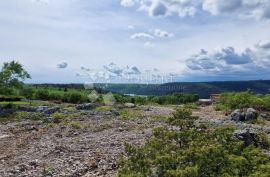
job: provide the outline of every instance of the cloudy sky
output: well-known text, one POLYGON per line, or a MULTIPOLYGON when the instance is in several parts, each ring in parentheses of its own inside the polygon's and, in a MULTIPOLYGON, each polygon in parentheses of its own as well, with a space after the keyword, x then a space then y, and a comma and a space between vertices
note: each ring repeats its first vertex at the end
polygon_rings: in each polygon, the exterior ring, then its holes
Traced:
POLYGON ((0 5, 0 63, 16 60, 23 64, 32 76, 31 82, 41 83, 45 82, 76 83, 87 82, 141 82, 148 83, 178 81, 246 80, 261 79, 270 79, 270 0, 265 0, 1 0, 0 5))

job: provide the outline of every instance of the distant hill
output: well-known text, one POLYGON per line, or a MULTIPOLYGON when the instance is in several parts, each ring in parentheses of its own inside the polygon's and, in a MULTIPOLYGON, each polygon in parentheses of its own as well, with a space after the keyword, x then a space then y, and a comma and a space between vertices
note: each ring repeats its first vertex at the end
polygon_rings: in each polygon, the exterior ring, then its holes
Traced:
POLYGON ((255 81, 228 81, 206 82, 180 82, 161 84, 160 85, 150 84, 96 84, 96 86, 108 91, 115 92, 123 94, 149 95, 164 95, 177 92, 182 93, 191 93, 198 94, 202 98, 208 98, 210 94, 215 93, 230 92, 237 91, 245 91, 250 90, 255 93, 259 93, 263 94, 270 93, 270 80, 257 80, 255 81))
MULTIPOLYGON (((177 92, 180 93, 191 93, 198 94, 202 98, 208 98, 210 94, 215 93, 230 92, 237 91, 245 91, 250 90, 255 93, 259 93, 263 94, 270 93, 270 80, 255 80, 253 81, 227 81, 205 82, 180 82, 161 84, 94 84, 94 87, 100 91, 98 92, 108 91, 116 93, 125 94, 148 95, 164 95, 177 92)), ((80 89, 84 89, 84 84, 30 84, 35 86, 50 87, 73 88, 80 89)))

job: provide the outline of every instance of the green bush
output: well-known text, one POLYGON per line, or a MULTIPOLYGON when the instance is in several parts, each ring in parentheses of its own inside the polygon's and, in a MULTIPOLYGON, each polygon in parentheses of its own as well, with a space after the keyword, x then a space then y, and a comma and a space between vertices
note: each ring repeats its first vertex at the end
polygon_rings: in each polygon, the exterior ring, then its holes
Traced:
POLYGON ((9 102, 16 101, 20 101, 24 98, 21 96, 8 96, 0 95, 0 102, 9 102))
POLYGON ((266 110, 270 111, 270 95, 255 95, 250 92, 237 92, 239 93, 233 92, 235 93, 227 93, 221 94, 221 95, 218 106, 217 104, 216 107, 217 110, 232 109, 240 109, 252 107, 258 110, 266 110))
POLYGON ((49 91, 46 89, 38 89, 35 94, 35 98, 41 100, 50 100, 49 91))
POLYGON ((62 122, 63 118, 64 120, 66 116, 64 114, 57 112, 56 112, 52 114, 52 116, 54 120, 55 123, 59 123, 62 122))
POLYGON ((126 157, 122 156, 120 163, 120 168, 118 174, 119 177, 124 177, 128 176, 137 177, 160 176, 173 177, 212 177, 221 176, 225 177, 234 176, 269 176, 270 166, 270 159, 264 154, 262 149, 253 145, 247 146, 243 146, 243 142, 237 139, 233 136, 234 132, 234 128, 221 126, 216 128, 211 129, 206 126, 199 126, 195 124, 196 117, 191 117, 191 111, 182 107, 176 111, 173 116, 167 121, 171 124, 180 128, 158 128, 154 129, 152 138, 146 142, 144 146, 139 147, 128 144, 125 145, 126 153, 126 157))

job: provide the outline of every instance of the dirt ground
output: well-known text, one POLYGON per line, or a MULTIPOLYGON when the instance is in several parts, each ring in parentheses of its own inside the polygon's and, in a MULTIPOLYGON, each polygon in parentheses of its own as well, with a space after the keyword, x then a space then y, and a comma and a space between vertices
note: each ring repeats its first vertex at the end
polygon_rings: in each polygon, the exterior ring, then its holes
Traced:
POLYGON ((0 177, 16 177, 67 176, 74 177, 79 176, 91 177, 98 176, 115 176, 117 172, 119 156, 124 152, 124 145, 126 142, 138 145, 143 144, 151 135, 152 128, 160 126, 165 126, 163 122, 153 121, 152 116, 168 116, 173 110, 169 108, 157 107, 141 107, 142 117, 128 120, 122 120, 113 115, 104 114, 100 112, 83 116, 73 120, 72 125, 55 125, 51 127, 44 126, 41 121, 33 121, 29 120, 20 122, 13 122, 0 124, 0 177), (73 125, 80 125, 80 129, 76 126, 73 125))

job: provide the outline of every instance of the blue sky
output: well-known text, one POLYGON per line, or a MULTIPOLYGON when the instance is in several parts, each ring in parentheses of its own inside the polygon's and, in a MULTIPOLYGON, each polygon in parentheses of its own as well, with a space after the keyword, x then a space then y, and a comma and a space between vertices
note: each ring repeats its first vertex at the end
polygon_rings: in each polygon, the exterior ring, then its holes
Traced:
POLYGON ((41 83, 46 82, 62 83, 103 82, 127 82, 156 83, 176 81, 201 81, 224 80, 270 79, 270 26, 270 0, 264 0, 90 0, 9 0, 0 2, 0 49, 0 63, 12 60, 16 60, 23 64, 32 76, 31 82, 41 83))

